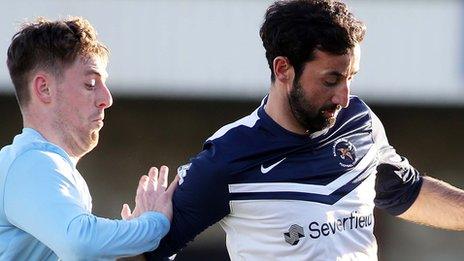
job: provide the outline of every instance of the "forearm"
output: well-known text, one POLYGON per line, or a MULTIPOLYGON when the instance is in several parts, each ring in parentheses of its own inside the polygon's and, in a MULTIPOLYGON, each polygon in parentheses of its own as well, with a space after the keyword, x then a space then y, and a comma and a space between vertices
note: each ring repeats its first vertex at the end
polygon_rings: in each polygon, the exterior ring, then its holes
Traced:
POLYGON ((118 257, 135 255, 152 250, 158 245, 160 240, 169 230, 169 220, 160 213, 150 213, 129 221, 117 220, 112 220, 95 216, 85 210, 78 204, 74 203, 70 197, 56 196, 51 193, 35 193, 35 205, 30 205, 31 200, 10 194, 5 201, 6 216, 11 224, 33 236, 57 254, 63 260, 73 260, 114 259, 118 257))
POLYGON ((91 259, 107 258, 112 259, 123 256, 132 256, 155 249, 159 242, 169 229, 169 221, 159 213, 147 213, 138 218, 128 221, 100 218, 90 215, 83 215, 75 219, 70 223, 69 228, 66 234, 66 239, 63 245, 55 245, 52 249, 56 247, 59 256, 64 259, 70 259, 85 253, 85 257, 91 259))
POLYGON ((464 230, 464 191, 445 182, 429 177, 424 177, 422 186, 419 194, 416 200, 410 208, 402 214, 399 217, 413 222, 439 228, 454 230, 464 230))

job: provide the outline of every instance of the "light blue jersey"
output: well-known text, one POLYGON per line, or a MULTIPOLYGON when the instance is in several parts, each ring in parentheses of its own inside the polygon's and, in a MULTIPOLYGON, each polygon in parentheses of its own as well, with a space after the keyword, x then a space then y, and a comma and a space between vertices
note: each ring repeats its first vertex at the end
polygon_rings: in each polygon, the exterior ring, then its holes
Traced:
POLYGON ((160 240, 169 230, 170 225, 168 220, 163 214, 155 212, 148 212, 137 218, 129 221, 113 220, 97 217, 91 213, 92 206, 90 194, 86 183, 76 168, 76 164, 63 149, 47 141, 36 131, 26 127, 22 133, 16 136, 12 144, 4 147, 0 152, 0 260, 101 260, 114 259, 125 256, 131 256, 155 249, 158 245, 160 240))

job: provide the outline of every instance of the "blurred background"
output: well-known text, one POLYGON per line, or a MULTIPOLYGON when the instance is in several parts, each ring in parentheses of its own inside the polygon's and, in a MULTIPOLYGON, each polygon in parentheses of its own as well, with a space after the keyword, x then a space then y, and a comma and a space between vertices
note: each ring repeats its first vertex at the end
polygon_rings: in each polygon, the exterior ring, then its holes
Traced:
MULTIPOLYGON (((185 163, 201 149, 203 141, 223 125, 246 115, 256 107, 269 88, 269 72, 258 32, 265 10, 272 1, 256 0, 203 0, 131 1, 127 0, 73 1, 12 1, 0 0, 0 137, 0 147, 10 143, 14 135, 21 131, 21 118, 5 63, 7 46, 20 23, 38 16, 54 19, 71 15, 84 16, 96 27, 100 37, 111 49, 108 84, 114 96, 114 106, 108 110, 99 146, 80 161, 78 167, 87 181, 93 196, 94 212, 99 215, 118 219, 122 203, 132 204, 138 179, 150 166, 169 165, 173 174, 178 166, 185 163)), ((362 47, 361 69, 352 85, 352 93, 363 97, 383 121, 391 144, 417 168, 425 173, 464 188, 463 145, 464 122, 462 118, 464 111, 464 1, 440 0, 380 0, 372 1, 346 1, 356 15, 367 24, 367 35, 362 47)), ((375 230, 379 242, 379 260, 462 260, 464 256, 464 233, 438 230, 407 223, 377 211, 375 230)), ((225 237, 220 227, 212 226, 179 255, 178 260, 228 260, 225 244, 225 237)))

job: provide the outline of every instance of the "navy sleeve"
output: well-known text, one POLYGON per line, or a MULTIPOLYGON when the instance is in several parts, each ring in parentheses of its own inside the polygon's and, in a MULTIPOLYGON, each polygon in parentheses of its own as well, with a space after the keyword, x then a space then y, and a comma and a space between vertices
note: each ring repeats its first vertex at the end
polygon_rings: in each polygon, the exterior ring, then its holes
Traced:
POLYGON ((375 188, 376 192, 375 204, 378 207, 385 210, 392 215, 399 215, 406 211, 415 201, 419 193, 423 180, 418 171, 408 164, 406 159, 403 158, 403 161, 396 164, 390 163, 381 163, 377 168, 377 176, 375 188))
POLYGON ((377 167, 377 175, 375 187, 376 193, 375 204, 378 208, 383 209, 393 215, 400 215, 412 205, 418 196, 422 183, 422 177, 418 171, 410 165, 407 159, 397 154, 395 149, 388 142, 383 125, 374 113, 371 112, 373 129, 373 137, 375 144, 379 149, 378 156, 379 165, 377 167))
POLYGON ((228 185, 226 173, 221 173, 221 161, 215 157, 217 156, 213 145, 209 144, 204 151, 197 155, 190 163, 179 168, 178 174, 181 178, 179 185, 173 196, 173 218, 170 230, 161 242, 158 248, 151 252, 145 253, 146 260, 166 260, 166 258, 174 254, 197 236, 201 232, 213 224, 219 221, 225 216, 230 213, 228 194, 228 185))

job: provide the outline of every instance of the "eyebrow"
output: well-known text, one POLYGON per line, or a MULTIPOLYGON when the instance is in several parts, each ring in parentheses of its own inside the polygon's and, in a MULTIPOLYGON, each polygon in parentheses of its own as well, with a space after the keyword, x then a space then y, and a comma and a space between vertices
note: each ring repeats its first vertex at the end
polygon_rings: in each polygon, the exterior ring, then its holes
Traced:
MULTIPOLYGON (((341 73, 337 71, 331 71, 325 74, 327 75, 340 77, 344 77, 347 78, 347 76, 346 75, 341 73)), ((357 71, 356 71, 352 73, 352 76, 356 75, 359 72, 357 71)))
POLYGON ((98 71, 94 69, 90 69, 86 71, 85 75, 90 75, 94 74, 99 76, 103 78, 108 78, 108 73, 104 72, 103 75, 98 71))

